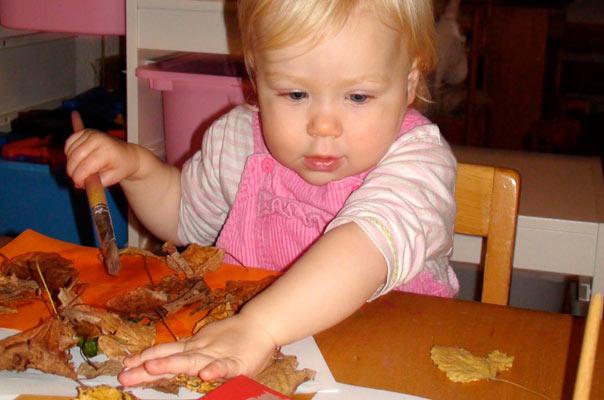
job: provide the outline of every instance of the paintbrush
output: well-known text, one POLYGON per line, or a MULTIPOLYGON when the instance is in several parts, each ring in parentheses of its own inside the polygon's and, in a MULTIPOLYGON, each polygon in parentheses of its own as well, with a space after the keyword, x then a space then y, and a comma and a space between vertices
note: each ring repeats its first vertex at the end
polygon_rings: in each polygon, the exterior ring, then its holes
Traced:
MULTIPOLYGON (((104 188, 97 172, 85 179, 85 186, 88 200, 94 222, 104 264, 107 272, 112 275, 117 275, 121 267, 121 263, 119 255, 114 230, 104 188)), ((74 133, 84 129, 80 114, 74 111, 72 114, 72 120, 74 133)))

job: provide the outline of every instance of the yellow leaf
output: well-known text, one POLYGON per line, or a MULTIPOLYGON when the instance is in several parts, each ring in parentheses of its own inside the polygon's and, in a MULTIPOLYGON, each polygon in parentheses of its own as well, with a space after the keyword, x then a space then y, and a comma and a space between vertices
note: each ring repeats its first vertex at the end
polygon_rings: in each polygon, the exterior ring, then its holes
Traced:
POLYGON ((197 333, 201 328, 209 323, 227 318, 235 314, 236 310, 230 303, 224 303, 215 307, 210 311, 206 317, 197 322, 193 329, 193 334, 197 333))
POLYGON ((514 358, 507 355, 499 350, 495 350, 489 353, 486 358, 474 356, 471 352, 463 348, 459 348, 439 346, 434 346, 431 350, 431 357, 433 361, 441 371, 445 372, 448 378, 454 382, 469 382, 484 379, 495 379, 499 372, 507 370, 512 367, 514 358))
POLYGON ((112 387, 104 385, 93 387, 78 387, 78 396, 75 400, 136 400, 137 398, 130 393, 122 391, 112 387))

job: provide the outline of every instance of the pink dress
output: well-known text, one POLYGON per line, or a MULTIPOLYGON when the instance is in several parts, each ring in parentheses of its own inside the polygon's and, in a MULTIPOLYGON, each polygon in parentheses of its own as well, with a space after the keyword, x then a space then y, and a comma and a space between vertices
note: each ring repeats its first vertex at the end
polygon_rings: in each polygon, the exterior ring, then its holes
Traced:
MULTIPOLYGON (((310 184, 305 181, 295 172, 284 166, 274 159, 264 144, 258 114, 254 115, 253 124, 254 153, 248 157, 232 208, 215 245, 226 250, 225 262, 280 271, 287 269, 299 257, 324 233, 327 226, 337 215, 352 192, 360 187, 369 171, 320 186, 310 184)), ((432 275, 424 269, 411 281, 395 289, 400 290, 449 297, 453 296, 457 290, 457 282, 454 276, 449 276, 449 281, 436 280, 432 275)), ((403 124, 399 136, 419 125, 430 124, 428 120, 415 111, 411 111, 403 124)))

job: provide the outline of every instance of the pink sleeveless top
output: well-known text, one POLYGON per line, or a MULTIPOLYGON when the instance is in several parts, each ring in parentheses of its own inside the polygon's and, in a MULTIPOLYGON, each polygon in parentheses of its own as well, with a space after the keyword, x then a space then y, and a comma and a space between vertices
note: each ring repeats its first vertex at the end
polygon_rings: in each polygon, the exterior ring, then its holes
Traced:
MULTIPOLYGON (((326 227, 336 216, 351 193, 361 186, 368 171, 320 186, 310 184, 305 181, 295 172, 279 163, 269 152, 264 143, 258 113, 254 113, 253 122, 254 153, 247 158, 234 203, 215 245, 226 250, 225 263, 282 271, 291 265, 323 234, 326 227)), ((424 269, 410 282, 395 289, 400 290, 450 297, 454 294, 446 283, 436 280, 424 269)), ((417 111, 409 110, 402 126, 399 136, 416 127, 431 123, 417 111)))

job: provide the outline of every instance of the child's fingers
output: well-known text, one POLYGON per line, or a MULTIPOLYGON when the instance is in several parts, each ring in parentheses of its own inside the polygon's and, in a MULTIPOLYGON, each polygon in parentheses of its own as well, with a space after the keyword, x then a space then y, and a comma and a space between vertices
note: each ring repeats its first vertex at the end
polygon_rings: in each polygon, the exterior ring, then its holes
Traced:
POLYGON ((67 157, 69 157, 77 147, 85 141, 86 133, 86 131, 79 131, 69 136, 65 142, 64 151, 67 157))
POLYGON ((138 385, 144 382, 150 382, 164 377, 168 377, 180 374, 185 374, 191 376, 197 376, 200 370, 208 364, 212 359, 199 353, 186 353, 188 354, 179 353, 167 357, 148 360, 138 366, 122 372, 119 376, 119 381, 126 386, 131 386, 138 385))
POLYGON ((73 129, 74 132, 78 132, 84 129, 84 127, 80 114, 76 111, 72 111, 71 116, 72 123, 73 129))
POLYGON ((156 345, 146 349, 140 353, 128 357, 123 360, 124 365, 128 368, 138 367, 146 361, 154 359, 166 357, 178 353, 182 353, 185 349, 185 342, 170 342, 156 345))
POLYGON ((203 354, 197 352, 193 353, 184 353, 174 354, 167 357, 150 360, 144 362, 143 365, 146 371, 151 375, 172 374, 185 374, 191 376, 197 376, 200 370, 207 366, 214 359, 203 354))
POLYGON ((241 373, 239 363, 234 360, 230 358, 226 359, 218 359, 211 362, 199 372, 199 376, 202 380, 207 381, 219 379, 226 379, 231 378, 237 376, 241 373))
POLYGON ((118 376, 118 380, 125 386, 133 386, 138 385, 144 382, 152 382, 152 381, 164 378, 170 378, 174 376, 169 374, 159 375, 153 375, 148 373, 143 366, 140 366, 135 368, 121 372, 118 376))
POLYGON ((88 136, 87 131, 85 130, 74 134, 68 138, 65 147, 65 153, 67 158, 66 169, 67 173, 78 187, 82 187, 84 179, 91 173, 96 171, 90 169, 98 168, 94 165, 97 163, 98 154, 94 157, 90 157, 94 150, 94 146, 87 142, 88 136))

